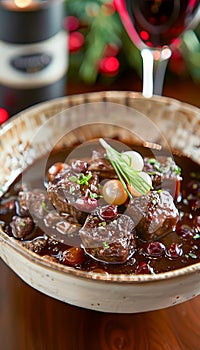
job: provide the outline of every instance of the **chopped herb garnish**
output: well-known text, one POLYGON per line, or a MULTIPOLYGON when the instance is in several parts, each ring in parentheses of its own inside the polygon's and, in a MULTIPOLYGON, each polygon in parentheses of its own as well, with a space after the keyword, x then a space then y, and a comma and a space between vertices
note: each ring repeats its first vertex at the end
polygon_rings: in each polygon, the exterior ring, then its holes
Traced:
POLYGON ((78 184, 82 185, 86 185, 90 184, 88 182, 92 177, 92 173, 90 172, 89 171, 88 175, 84 175, 83 173, 80 173, 80 176, 77 182, 78 184))
POLYGON ((24 221, 20 221, 20 225, 24 227, 26 225, 24 221))
POLYGON ((200 238, 200 233, 196 233, 193 237, 195 240, 200 238))
POLYGON ((161 164, 154 158, 149 158, 147 161, 147 163, 154 165, 154 169, 158 171, 159 172, 161 172, 161 164))
POLYGON ((154 158, 149 158, 147 161, 147 163, 152 164, 158 163, 159 165, 159 162, 154 158))
POLYGON ((88 186, 89 184, 89 182, 88 182, 92 177, 92 173, 90 172, 86 175, 85 175, 82 173, 80 173, 78 177, 74 176, 72 176, 68 179, 71 181, 79 184, 80 185, 84 185, 88 186))
MULTIPOLYGON (((181 174, 181 168, 177 165, 176 165, 171 157, 168 157, 168 164, 165 166, 154 158, 149 158, 147 161, 148 164, 152 164, 154 167, 155 171, 157 171, 163 174, 164 174, 171 170, 173 172, 180 176, 181 174)), ((148 174, 155 174, 152 172, 148 172, 148 174)))
POLYGON ((105 249, 109 249, 110 247, 106 241, 103 241, 103 245, 105 249))
POLYGON ((187 258, 192 257, 190 258, 197 259, 198 257, 198 256, 192 252, 187 253, 189 254, 185 254, 186 259, 187 258))
POLYGON ((93 198, 98 198, 100 196, 96 193, 90 192, 90 197, 93 198))
POLYGON ((180 176, 181 174, 181 168, 179 166, 175 165, 173 165, 172 169, 176 174, 180 176))
POLYGON ((75 187, 74 186, 70 186, 69 192, 71 193, 69 194, 73 194, 73 193, 75 189, 75 187))
POLYGON ((42 207, 44 211, 49 212, 49 210, 48 210, 45 202, 43 200, 42 202, 42 207))
POLYGON ((99 223, 98 226, 103 226, 104 228, 107 224, 106 221, 103 221, 99 223))
POLYGON ((72 182, 73 182, 77 183, 78 179, 76 176, 72 176, 68 179, 72 182))
POLYGON ((139 175, 139 171, 134 170, 132 167, 130 167, 127 161, 123 156, 123 154, 122 154, 110 146, 105 140, 101 138, 99 141, 106 151, 106 154, 108 158, 124 188, 130 198, 132 198, 132 196, 127 187, 127 184, 133 186, 137 191, 143 195, 147 193, 151 188, 152 190, 152 186, 148 183, 139 175))

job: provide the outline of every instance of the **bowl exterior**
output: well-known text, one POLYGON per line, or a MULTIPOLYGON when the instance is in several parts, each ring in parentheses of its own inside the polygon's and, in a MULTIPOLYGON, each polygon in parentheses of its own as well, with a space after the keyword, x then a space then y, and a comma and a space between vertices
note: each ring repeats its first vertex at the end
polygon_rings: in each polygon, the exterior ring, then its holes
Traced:
POLYGON ((198 295, 200 291, 200 271, 195 270, 188 274, 179 275, 177 271, 172 278, 153 281, 135 281, 128 283, 103 280, 99 279, 97 274, 95 279, 90 279, 74 275, 73 273, 64 273, 64 271, 59 271, 53 266, 49 266, 38 260, 38 258, 32 259, 19 252, 9 245, 4 242, 1 246, 1 257, 12 270, 23 280, 32 287, 49 296, 72 305, 98 311, 117 313, 133 313, 144 312, 169 307, 188 300, 198 295))

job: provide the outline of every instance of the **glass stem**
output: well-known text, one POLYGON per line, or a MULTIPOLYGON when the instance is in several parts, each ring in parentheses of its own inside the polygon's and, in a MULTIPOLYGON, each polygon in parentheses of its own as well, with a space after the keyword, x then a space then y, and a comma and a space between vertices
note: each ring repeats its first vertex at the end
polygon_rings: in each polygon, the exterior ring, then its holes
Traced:
POLYGON ((141 54, 143 62, 143 96, 147 98, 152 98, 153 94, 158 95, 162 95, 163 87, 164 80, 167 66, 169 59, 171 56, 171 49, 166 46, 161 49, 161 51, 154 51, 150 49, 146 48, 141 50, 141 54), (157 55, 158 59, 154 59, 157 55), (159 53, 156 55, 154 54, 159 53))
POLYGON ((151 98, 153 95, 153 78, 154 62, 154 58, 153 53, 151 50, 151 49, 146 48, 142 50, 141 49, 141 54, 143 62, 143 90, 142 92, 144 97, 149 98, 151 98))
POLYGON ((163 86, 165 77, 165 74, 169 59, 167 58, 168 59, 159 60, 157 64, 157 66, 155 70, 154 81, 154 86, 153 93, 156 95, 162 95, 163 90, 163 86))

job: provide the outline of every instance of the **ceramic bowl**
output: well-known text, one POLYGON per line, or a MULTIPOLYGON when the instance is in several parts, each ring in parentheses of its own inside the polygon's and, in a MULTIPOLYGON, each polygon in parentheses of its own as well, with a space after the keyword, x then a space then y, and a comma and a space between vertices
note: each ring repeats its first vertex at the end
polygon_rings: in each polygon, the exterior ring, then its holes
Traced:
MULTIPOLYGON (((135 142, 144 141, 154 146, 166 144, 170 148, 180 150, 200 163, 200 110, 194 107, 169 98, 155 96, 150 99, 145 99, 140 93, 110 91, 69 96, 43 103, 26 110, 14 117, 0 129, 0 172, 1 196, 7 189, 18 174, 36 159, 53 148, 85 141, 97 137, 119 137, 123 142, 133 138, 135 142)), ((159 309, 171 306, 183 302, 200 294, 200 263, 177 270, 156 275, 109 275, 81 271, 55 262, 46 260, 22 246, 20 242, 6 235, 1 227, 0 232, 0 256, 9 267, 23 280, 34 288, 52 297, 72 305, 105 312, 126 313, 133 313, 159 309)))

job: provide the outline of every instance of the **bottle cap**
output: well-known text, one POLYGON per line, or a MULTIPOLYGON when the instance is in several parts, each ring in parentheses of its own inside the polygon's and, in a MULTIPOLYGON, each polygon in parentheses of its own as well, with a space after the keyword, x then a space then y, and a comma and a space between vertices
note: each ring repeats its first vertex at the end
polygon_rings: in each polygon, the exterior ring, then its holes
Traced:
POLYGON ((49 38, 54 35, 61 30, 63 25, 64 9, 64 0, 47 0, 49 1, 42 0, 38 1, 36 0, 32 0, 29 5, 23 8, 18 7, 13 0, 6 1, 2 0, 0 3, 0 40, 11 43, 18 44, 26 44, 33 43, 45 40, 49 38))

